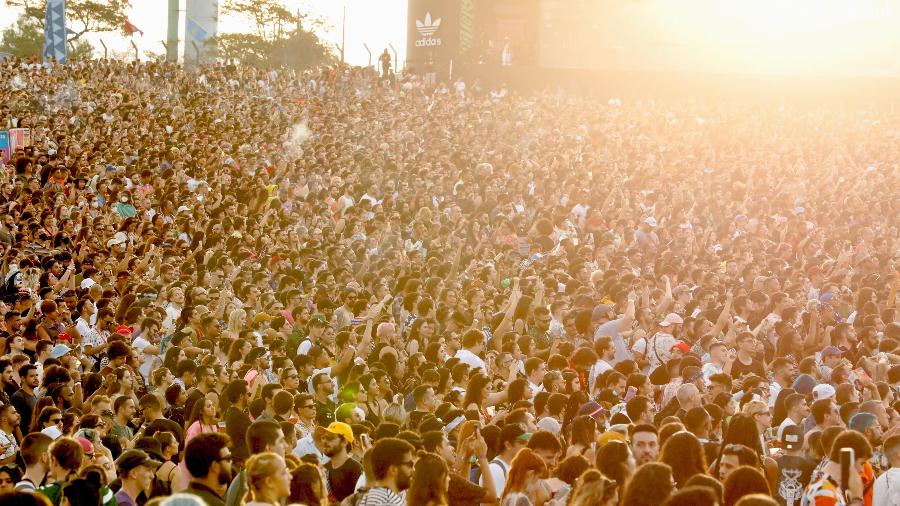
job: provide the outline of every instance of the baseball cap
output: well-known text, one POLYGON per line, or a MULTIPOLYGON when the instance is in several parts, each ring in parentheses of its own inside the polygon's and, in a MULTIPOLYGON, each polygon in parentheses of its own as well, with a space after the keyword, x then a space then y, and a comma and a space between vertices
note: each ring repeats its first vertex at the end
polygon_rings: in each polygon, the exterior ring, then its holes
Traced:
POLYGON ((823 349, 821 353, 821 357, 832 356, 836 356, 841 357, 842 353, 840 349, 834 346, 828 346, 823 349))
POLYGON ((125 473, 138 467, 143 466, 151 467, 155 469, 162 463, 152 459, 144 450, 132 449, 122 453, 116 461, 117 470, 121 473, 125 473))
POLYGON ((58 344, 52 347, 50 352, 50 356, 55 359, 58 359, 63 356, 72 351, 70 348, 64 344, 58 344))
POLYGON ((537 427, 543 430, 551 432, 557 435, 559 435, 561 431, 561 426, 560 422, 555 419, 551 417, 545 417, 537 422, 537 427))
POLYGON ((84 437, 77 437, 76 440, 82 447, 84 454, 94 454, 94 447, 91 441, 84 437))
POLYGON ((606 410, 598 403, 594 401, 589 401, 581 406, 579 410, 578 415, 587 415, 597 419, 601 418, 607 414, 606 410))
POLYGON ((651 227, 655 228, 658 224, 656 219, 655 218, 651 216, 643 220, 643 222, 651 227))
POLYGON ((519 423, 512 423, 504 426, 501 430, 499 440, 500 446, 502 449, 504 443, 512 443, 515 441, 528 441, 531 437, 531 433, 526 432, 524 428, 519 423))
POLYGON ((664 327, 670 326, 674 324, 683 324, 683 319, 678 314, 674 313, 669 313, 663 320, 663 321, 659 323, 659 326, 664 327))
POLYGON ((688 344, 683 341, 679 340, 674 344, 672 346, 670 350, 670 351, 673 350, 677 349, 681 351, 683 353, 688 353, 690 352, 690 348, 688 344))
POLYGON ((608 313, 612 310, 612 306, 605 304, 600 304, 595 306, 592 312, 592 316, 591 317, 592 321, 596 321, 603 317, 607 316, 608 313))
POLYGON ((341 436, 348 442, 352 443, 354 440, 354 435, 351 426, 342 422, 333 422, 326 427, 319 426, 316 430, 318 436, 321 437, 326 432, 341 436))
POLYGON ((800 427, 796 425, 788 425, 782 430, 781 443, 785 449, 792 450, 800 449, 803 444, 803 433, 800 427))
POLYGON ((836 395, 836 389, 832 385, 828 384, 819 384, 814 387, 812 391, 813 398, 817 400, 832 398, 836 395))
POLYGON ((111 247, 117 245, 123 244, 127 241, 128 237, 125 233, 120 231, 115 233, 113 237, 107 241, 107 247, 111 247))

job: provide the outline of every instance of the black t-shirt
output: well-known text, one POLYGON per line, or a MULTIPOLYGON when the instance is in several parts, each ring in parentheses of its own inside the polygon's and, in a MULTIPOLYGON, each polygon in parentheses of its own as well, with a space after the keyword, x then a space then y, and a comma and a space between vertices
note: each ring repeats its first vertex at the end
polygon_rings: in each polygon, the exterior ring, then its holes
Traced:
POLYGON ((249 451, 246 442, 246 436, 247 430, 251 424, 249 416, 240 410, 232 406, 226 410, 225 414, 226 434, 230 437, 232 444, 231 450, 236 459, 246 459, 249 455, 249 451))
POLYGON ((354 459, 350 457, 341 467, 334 469, 330 461, 325 465, 325 469, 329 487, 332 494, 338 502, 353 494, 357 480, 362 473, 362 466, 354 459))
POLYGON ((783 455, 777 458, 778 472, 777 483, 774 492, 774 497, 781 505, 792 506, 800 504, 801 499, 803 492, 809 483, 812 471, 816 468, 816 462, 802 456, 783 455))
POLYGON ((145 436, 150 437, 156 433, 165 431, 170 432, 175 436, 179 443, 179 446, 183 446, 184 442, 184 436, 182 427, 177 423, 169 419, 162 418, 151 422, 150 422, 145 430, 145 436))
POLYGON ((326 426, 335 421, 335 411, 337 406, 329 400, 324 404, 316 402, 316 421, 318 425, 326 426))
POLYGON ((739 379, 743 375, 747 373, 751 373, 765 379, 767 376, 763 363, 757 358, 753 357, 750 364, 743 364, 740 359, 736 359, 732 366, 731 375, 733 379, 739 379))
POLYGON ((184 407, 184 413, 188 415, 193 412, 194 404, 205 397, 205 394, 197 388, 193 388, 188 391, 185 402, 184 407))

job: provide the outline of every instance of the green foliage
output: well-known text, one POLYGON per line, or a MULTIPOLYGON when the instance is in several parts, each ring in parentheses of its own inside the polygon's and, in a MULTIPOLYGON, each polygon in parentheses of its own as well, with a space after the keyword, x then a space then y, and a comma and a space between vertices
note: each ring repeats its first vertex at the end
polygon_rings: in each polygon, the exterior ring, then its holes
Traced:
MULTIPOLYGON (((2 40, 0 40, 0 52, 6 52, 22 58, 40 57, 43 51, 44 37, 43 25, 36 21, 34 17, 24 14, 18 18, 16 22, 2 32, 2 40)), ((91 58, 93 54, 93 47, 85 40, 78 40, 69 38, 69 58, 77 60, 91 58)))
POLYGON ((0 52, 10 53, 16 56, 26 58, 41 55, 43 49, 44 37, 43 29, 32 18, 25 16, 20 16, 14 24, 10 26, 2 32, 2 41, 0 41, 0 52))
POLYGON ((216 44, 218 56, 224 59, 234 59, 242 64, 263 68, 286 66, 300 70, 336 60, 335 55, 313 32, 303 26, 304 22, 312 26, 321 25, 321 20, 310 20, 304 15, 291 13, 279 0, 227 0, 223 5, 223 13, 243 17, 250 29, 249 33, 227 33, 218 35, 211 43, 216 44))
MULTIPOLYGON (((72 31, 68 36, 68 42, 73 43, 89 32, 104 32, 121 30, 127 18, 126 11, 131 5, 131 0, 66 0, 66 18, 67 28, 72 31)), ((37 24, 42 34, 47 0, 5 0, 8 6, 23 9, 25 18, 37 24)), ((76 51, 85 51, 80 46, 76 45, 76 51)))

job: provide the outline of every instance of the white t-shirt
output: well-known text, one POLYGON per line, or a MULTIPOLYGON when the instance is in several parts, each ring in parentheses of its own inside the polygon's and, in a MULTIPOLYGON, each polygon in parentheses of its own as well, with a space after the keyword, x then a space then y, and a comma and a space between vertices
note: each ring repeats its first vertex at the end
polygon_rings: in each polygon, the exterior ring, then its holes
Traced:
POLYGON ((596 379, 605 372, 613 368, 609 363, 602 359, 598 359, 598 360, 591 368, 589 372, 589 391, 593 392, 594 390, 596 379))
POLYGON ((139 369, 140 374, 149 382, 150 375, 154 360, 157 356, 143 353, 144 349, 152 344, 148 340, 141 336, 137 336, 132 343, 132 346, 141 353, 142 357, 139 369))
POLYGON ((782 389, 782 387, 777 381, 773 381, 770 385, 769 394, 769 401, 768 403, 770 408, 774 408, 775 403, 779 393, 782 389))
POLYGON ((784 429, 786 427, 794 425, 798 425, 790 417, 786 417, 781 423, 778 428, 777 433, 777 440, 781 440, 784 429))
POLYGON ((672 354, 671 349, 678 341, 670 334, 659 332, 647 340, 646 358, 650 365, 650 369, 652 370, 659 366, 664 364, 668 361, 672 354))
POLYGON ((706 362, 702 367, 701 372, 705 381, 708 383, 712 375, 722 373, 723 371, 723 366, 717 365, 710 362, 706 362))
POLYGON ((466 363, 471 369, 480 368, 484 372, 486 372, 486 367, 485 363, 481 358, 470 351, 466 349, 459 349, 454 357, 459 359, 461 363, 466 363))
MULTIPOLYGON (((505 486, 508 473, 511 466, 498 456, 490 462, 489 467, 495 487, 495 492, 497 497, 501 497, 505 486)), ((484 486, 483 476, 479 480, 479 485, 484 486)))

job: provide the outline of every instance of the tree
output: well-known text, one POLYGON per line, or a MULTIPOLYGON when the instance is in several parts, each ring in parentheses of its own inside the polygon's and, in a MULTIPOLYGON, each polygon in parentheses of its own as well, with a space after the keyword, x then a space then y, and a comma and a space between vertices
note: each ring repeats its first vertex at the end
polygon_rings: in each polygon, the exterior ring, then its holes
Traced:
POLYGON ((10 26, 2 32, 2 42, 0 42, 0 52, 4 52, 12 54, 19 57, 28 58, 34 56, 38 56, 42 54, 44 39, 43 29, 31 18, 27 16, 20 16, 14 24, 10 26))
MULTIPOLYGON (((16 22, 2 32, 2 40, 0 40, 0 52, 6 52, 22 58, 40 57, 43 51, 44 37, 43 29, 33 18, 26 15, 21 15, 16 22)), ((69 43, 69 59, 83 59, 90 58, 93 54, 93 47, 85 40, 77 40, 69 43)))
MULTIPOLYGON (((66 21, 69 32, 67 40, 72 45, 85 34, 91 32, 104 32, 121 30, 127 18, 126 10, 131 7, 131 0, 66 0, 66 21)), ((24 17, 36 23, 42 34, 45 15, 47 0, 5 0, 8 6, 24 9, 24 17)))
POLYGON ((321 26, 321 20, 309 18, 299 13, 293 14, 278 0, 227 0, 223 5, 223 13, 243 17, 250 30, 246 33, 227 33, 219 35, 209 42, 216 45, 219 57, 235 59, 243 64, 259 67, 287 66, 298 69, 302 69, 328 62, 336 61, 335 54, 309 29, 304 27, 304 23, 310 26, 321 26))

